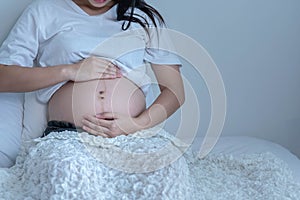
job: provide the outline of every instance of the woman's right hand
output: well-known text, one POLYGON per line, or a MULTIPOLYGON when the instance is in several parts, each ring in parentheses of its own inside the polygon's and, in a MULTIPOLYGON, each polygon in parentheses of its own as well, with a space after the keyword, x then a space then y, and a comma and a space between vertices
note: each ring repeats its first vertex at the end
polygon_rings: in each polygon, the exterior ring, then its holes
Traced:
POLYGON ((85 59, 77 63, 73 64, 72 65, 70 70, 72 70, 71 76, 70 79, 75 82, 80 82, 92 80, 103 79, 112 79, 121 77, 120 69, 110 61, 103 58, 96 57, 92 56, 85 59))
POLYGON ((112 79, 122 77, 120 69, 111 62, 105 58, 93 57, 89 57, 79 62, 74 64, 69 64, 53 66, 41 67, 23 67, 16 65, 4 65, 0 63, 0 92, 28 92, 48 87, 64 81, 70 81, 81 82, 93 80, 106 79, 112 79))

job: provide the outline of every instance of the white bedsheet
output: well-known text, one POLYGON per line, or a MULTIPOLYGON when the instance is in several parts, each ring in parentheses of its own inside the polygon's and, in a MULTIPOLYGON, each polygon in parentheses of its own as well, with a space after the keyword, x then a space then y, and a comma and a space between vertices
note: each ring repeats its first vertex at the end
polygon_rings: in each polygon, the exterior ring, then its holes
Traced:
MULTIPOLYGON (((238 157, 244 154, 262 153, 266 152, 270 152, 279 157, 279 158, 287 163, 292 171, 294 179, 300 183, 300 159, 295 155, 285 148, 280 145, 266 140, 253 137, 245 136, 222 136, 218 141, 216 145, 213 149, 211 153, 220 154, 218 153, 230 154, 238 157)), ((197 145, 200 144, 203 138, 197 138, 193 145, 193 149, 199 149, 197 145)))

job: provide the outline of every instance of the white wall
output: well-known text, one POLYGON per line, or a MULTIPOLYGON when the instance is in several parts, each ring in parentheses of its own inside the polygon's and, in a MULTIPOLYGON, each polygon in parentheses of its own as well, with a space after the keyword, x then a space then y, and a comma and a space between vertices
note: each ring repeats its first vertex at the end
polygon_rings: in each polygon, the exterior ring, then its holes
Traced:
POLYGON ((12 0, 6 1, 8 0, 0 0, 0 18, 1 22, 0 29, 0 44, 3 41, 9 32, 9 31, 18 17, 19 15, 27 4, 28 4, 33 0, 12 0))
MULTIPOLYGON (((279 143, 300 157, 300 36, 300 1, 296 0, 231 0, 227 1, 215 0, 206 1, 200 0, 192 0, 183 2, 170 0, 156 1, 149 1, 158 8, 168 21, 169 27, 182 32, 193 38, 206 48, 216 63, 223 77, 227 95, 227 118, 222 135, 248 135, 266 139, 279 143)), ((208 94, 202 81, 191 78, 192 84, 198 87, 201 111, 201 122, 199 135, 203 136, 206 131, 210 117, 208 107, 210 106, 208 94)), ((192 68, 187 65, 187 71, 192 68)), ((188 75, 193 76, 193 72, 188 75)), ((185 75, 189 73, 184 71, 185 75)))
MULTIPOLYGON (((296 0, 231 0, 227 1, 215 0, 208 1, 198 0, 183 1, 161 0, 149 0, 148 2, 157 7, 164 16, 170 28, 177 30, 193 38, 201 44, 210 54, 219 68, 223 78, 227 95, 227 117, 222 135, 248 135, 266 139, 281 144, 300 157, 300 150, 299 146, 300 138, 300 41, 300 1, 296 0)), ((183 74, 193 86, 197 93, 201 110, 201 118, 198 136, 203 136, 207 129, 210 117, 210 99, 205 85, 202 79, 188 63, 184 63, 183 74)), ((0 35, 0 42, 6 37, 9 29, 22 9, 31 0, 0 0, 0 16, 1 20, 0 35)), ((180 115, 179 111, 167 124, 170 130, 175 129, 180 115)))

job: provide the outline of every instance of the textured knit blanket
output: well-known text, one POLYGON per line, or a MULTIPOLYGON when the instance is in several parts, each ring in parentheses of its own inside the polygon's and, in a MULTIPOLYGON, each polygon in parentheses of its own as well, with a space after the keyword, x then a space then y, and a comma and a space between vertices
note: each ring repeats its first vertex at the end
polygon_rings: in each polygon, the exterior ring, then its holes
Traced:
POLYGON ((95 200, 99 199, 120 200, 144 199, 163 200, 173 199, 178 200, 215 199, 260 199, 264 200, 273 199, 283 200, 288 199, 300 199, 300 185, 293 180, 291 172, 285 163, 270 153, 244 155, 239 158, 221 154, 217 155, 211 154, 203 159, 198 159, 187 145, 162 129, 148 129, 126 136, 122 135, 114 138, 95 137, 86 133, 81 133, 66 131, 58 133, 54 131, 46 137, 24 142, 15 165, 8 169, 0 169, 0 199, 10 200, 27 199, 47 200, 52 199, 76 199, 95 200))

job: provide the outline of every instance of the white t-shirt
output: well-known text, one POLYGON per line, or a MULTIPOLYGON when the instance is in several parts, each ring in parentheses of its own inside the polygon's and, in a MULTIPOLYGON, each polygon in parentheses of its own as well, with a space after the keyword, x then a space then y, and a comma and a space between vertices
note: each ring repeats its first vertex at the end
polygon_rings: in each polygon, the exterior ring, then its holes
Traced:
MULTIPOLYGON (((41 67, 76 63, 81 60, 90 56, 96 56, 103 57, 110 60, 119 66, 123 75, 131 80, 141 88, 146 96, 149 88, 150 78, 147 76, 145 63, 149 62, 159 64, 172 64, 181 65, 180 61, 175 55, 164 50, 155 49, 161 39, 155 39, 155 33, 150 30, 151 40, 144 30, 138 23, 131 23, 130 28, 126 31, 121 30, 123 21, 117 21, 117 5, 113 6, 110 10, 102 14, 94 16, 90 16, 71 0, 35 0, 25 9, 8 36, 0 48, 0 63, 8 65, 18 65, 26 67, 30 67, 34 66, 41 67)), ((37 96, 40 101, 46 103, 56 91, 67 82, 63 82, 55 85, 38 91, 37 96)), ((135 9, 135 12, 148 19, 149 24, 153 26, 150 20, 142 11, 135 9)))

